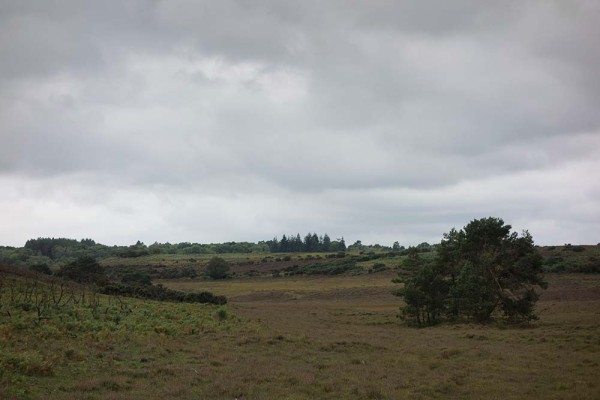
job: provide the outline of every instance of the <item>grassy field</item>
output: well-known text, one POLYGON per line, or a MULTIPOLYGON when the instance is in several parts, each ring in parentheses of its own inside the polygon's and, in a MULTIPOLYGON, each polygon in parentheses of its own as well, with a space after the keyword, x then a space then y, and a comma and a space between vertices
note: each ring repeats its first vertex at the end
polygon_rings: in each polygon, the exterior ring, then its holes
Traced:
POLYGON ((160 399, 167 398, 222 399, 301 399, 493 398, 600 399, 600 384, 597 379, 600 368, 600 276, 575 274, 549 275, 550 286, 538 304, 539 320, 526 329, 497 325, 445 325, 421 329, 406 327, 397 318, 400 300, 391 294, 393 272, 386 272, 354 276, 267 278, 253 278, 215 282, 195 280, 162 281, 169 287, 185 290, 209 290, 229 297, 230 303, 224 308, 203 305, 158 303, 128 299, 125 312, 114 299, 102 297, 100 301, 107 314, 93 316, 91 307, 79 304, 61 318, 58 313, 48 320, 37 321, 35 310, 26 311, 9 305, 6 278, 3 288, 0 330, 2 349, 0 361, 0 398, 97 399, 160 399))
MULTIPOLYGON (((348 277, 286 279, 276 280, 256 279, 228 282, 213 282, 207 288, 217 294, 229 295, 236 313, 245 319, 261 321, 266 329, 261 335, 244 339, 261 368, 253 372, 250 387, 261 386, 265 392, 261 394, 246 394, 248 398, 410 398, 555 398, 592 399, 600 396, 597 374, 600 368, 600 277, 592 275, 554 275, 549 277, 551 286, 538 305, 540 320, 527 329, 493 325, 448 325, 422 329, 408 328, 399 323, 397 316, 399 300, 390 294, 392 272, 348 277), (278 376, 286 376, 290 384, 282 388, 278 376)), ((191 283, 178 281, 169 285, 181 289, 193 289, 191 283)), ((233 381, 245 380, 244 374, 231 370, 233 381)))
MULTIPOLYGON (((158 280, 157 282, 174 289, 188 291, 203 289, 220 295, 224 295, 235 302, 244 296, 263 297, 271 295, 277 297, 294 294, 294 298, 302 298, 306 296, 322 295, 328 293, 348 289, 382 288, 387 292, 394 285, 390 282, 394 275, 389 273, 383 274, 369 274, 354 276, 341 275, 335 276, 320 276, 276 278, 255 278, 215 281, 200 281, 187 279, 173 280, 158 280)), ((394 297, 393 299, 398 305, 398 299, 394 297)))

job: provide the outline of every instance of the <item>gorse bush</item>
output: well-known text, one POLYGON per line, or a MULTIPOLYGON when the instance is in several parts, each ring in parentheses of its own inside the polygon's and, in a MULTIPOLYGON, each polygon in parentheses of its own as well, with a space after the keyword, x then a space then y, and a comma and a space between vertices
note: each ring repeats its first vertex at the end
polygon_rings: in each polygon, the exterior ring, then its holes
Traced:
POLYGON ((109 284, 100 289, 103 294, 123 296, 162 301, 193 303, 204 303, 222 305, 227 303, 226 296, 216 296, 209 292, 202 292, 190 293, 169 289, 161 285, 137 285, 115 284, 109 284))
POLYGON ((83 256, 78 258, 74 261, 63 267, 58 271, 56 275, 63 278, 81 283, 91 284, 92 283, 101 285, 106 283, 107 279, 104 268, 99 264, 95 258, 88 256, 83 256))
POLYGON ((305 265, 295 265, 282 269, 282 272, 286 275, 336 275, 354 272, 361 272, 362 268, 357 266, 355 262, 351 260, 336 261, 329 263, 305 265))
POLYGON ((209 261, 206 267, 206 271, 205 272, 206 276, 212 279, 223 279, 227 278, 230 269, 230 265, 223 259, 219 257, 212 257, 209 261))
POLYGON ((52 272, 48 265, 44 263, 37 263, 39 264, 34 264, 29 267, 29 270, 36 272, 41 273, 48 275, 52 275, 52 272))
POLYGON ((147 274, 142 272, 136 272, 132 272, 124 274, 121 280, 123 284, 137 285, 135 284, 142 285, 152 285, 152 281, 151 277, 147 274))
POLYGON ((98 292, 105 294, 132 297, 162 301, 194 303, 226 304, 228 300, 223 296, 216 296, 209 292, 190 293, 182 292, 166 288, 161 285, 153 285, 149 275, 139 272, 128 272, 122 278, 120 283, 110 282, 107 277, 103 267, 99 265, 97 261, 90 257, 81 257, 59 270, 57 276, 81 283, 86 284, 92 284, 98 292))

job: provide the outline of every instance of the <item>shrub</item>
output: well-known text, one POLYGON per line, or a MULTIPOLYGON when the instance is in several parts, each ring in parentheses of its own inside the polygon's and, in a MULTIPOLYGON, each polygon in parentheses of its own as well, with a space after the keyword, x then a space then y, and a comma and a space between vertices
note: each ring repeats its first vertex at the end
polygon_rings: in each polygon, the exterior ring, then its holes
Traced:
POLYGON ((29 270, 36 272, 45 274, 50 275, 52 275, 52 272, 47 264, 43 263, 38 264, 30 265, 29 270))
POLYGON ((209 278, 214 279, 224 279, 228 277, 228 273, 231 266, 223 259, 215 256, 210 259, 206 267, 205 273, 209 278))
POLYGON ((283 269, 286 275, 335 275, 358 271, 362 271, 362 268, 356 266, 356 262, 343 260, 344 261, 336 261, 330 264, 314 264, 301 266, 299 265, 295 265, 283 269))
POLYGON ((107 283, 107 280, 104 268, 97 262, 95 258, 87 256, 83 256, 78 258, 69 264, 60 268, 57 275, 65 278, 71 280, 82 283, 93 283, 103 285, 107 283))
POLYGON ((148 299, 162 301, 166 301, 192 303, 205 303, 222 305, 227 303, 227 299, 223 296, 216 296, 209 292, 202 292, 190 293, 173 290, 160 285, 154 285, 144 286, 136 285, 136 286, 121 284, 110 284, 103 287, 101 291, 105 294, 148 299))
POLYGON ((126 284, 131 284, 136 285, 134 284, 143 285, 151 285, 152 283, 151 277, 148 274, 140 272, 130 272, 132 273, 128 273, 123 276, 121 281, 126 284))
POLYGON ((222 308, 220 308, 217 312, 216 314, 218 319, 222 321, 227 319, 228 318, 228 314, 226 310, 222 308))

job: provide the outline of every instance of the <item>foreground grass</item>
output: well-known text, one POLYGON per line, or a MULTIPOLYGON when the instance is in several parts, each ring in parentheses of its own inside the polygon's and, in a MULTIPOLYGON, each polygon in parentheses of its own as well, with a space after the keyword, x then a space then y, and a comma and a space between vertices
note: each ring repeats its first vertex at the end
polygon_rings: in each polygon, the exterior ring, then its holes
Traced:
POLYGON ((551 276, 549 290, 538 304, 540 320, 527 329, 497 325, 445 325, 422 329, 407 328, 397 320, 399 299, 390 294, 392 272, 351 277, 257 279, 217 282, 179 281, 164 283, 178 289, 207 290, 231 296, 226 319, 220 320, 219 308, 201 305, 169 304, 128 300, 132 311, 113 329, 114 322, 97 322, 105 328, 92 328, 94 319, 83 310, 74 330, 55 319, 36 324, 36 315, 24 313, 17 325, 14 317, 1 316, 2 351, 3 369, 0 385, 0 398, 99 399, 160 399, 167 398, 222 399, 298 399, 497 398, 600 399, 597 375, 600 365, 600 277, 588 275, 551 276), (90 323, 92 327, 76 327, 90 323))
MULTIPOLYGON (((49 294, 49 283, 21 277, 0 276, 0 389, 0 398, 106 398, 123 391, 125 398, 148 398, 149 389, 155 382, 167 381, 176 375, 183 362, 186 368, 211 362, 210 358, 194 361, 184 358, 182 344, 210 347, 210 343, 228 336, 236 336, 245 329, 254 330, 250 324, 244 324, 222 307, 199 304, 172 303, 126 299, 100 295, 82 287, 68 287, 58 302, 59 286, 53 288, 57 295, 54 301, 49 297, 44 298, 42 294, 49 294)), ((158 395, 162 391, 151 390, 158 395)))

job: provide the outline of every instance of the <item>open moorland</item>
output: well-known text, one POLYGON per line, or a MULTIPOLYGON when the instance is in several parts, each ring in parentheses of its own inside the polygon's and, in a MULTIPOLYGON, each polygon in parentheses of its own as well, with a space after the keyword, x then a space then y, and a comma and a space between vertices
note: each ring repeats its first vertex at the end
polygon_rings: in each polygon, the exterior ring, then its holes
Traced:
POLYGON ((68 291, 79 301, 50 307, 38 314, 35 297, 17 302, 13 297, 50 283, 23 276, 2 275, 0 323, 0 398, 95 399, 162 399, 167 398, 246 399, 298 399, 497 398, 594 399, 600 397, 600 384, 597 380, 600 363, 600 275, 551 274, 546 277, 550 285, 535 307, 540 318, 527 327, 506 326, 499 323, 442 325, 419 329, 406 326, 397 317, 401 299, 390 294, 398 285, 391 282, 397 271, 387 270, 361 275, 258 277, 218 281, 180 279, 159 281, 167 287, 188 291, 206 290, 229 297, 227 306, 169 303, 100 295, 74 287, 68 291))

